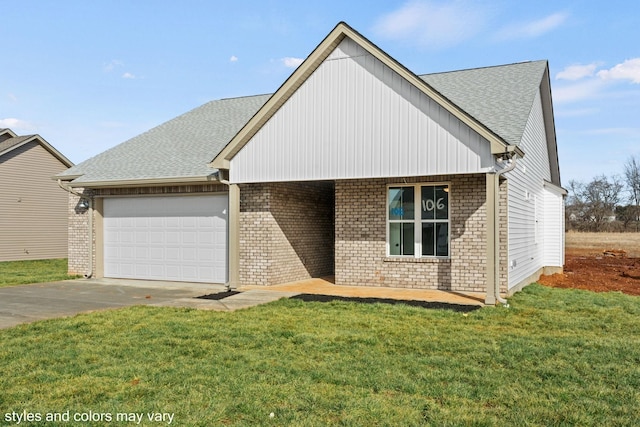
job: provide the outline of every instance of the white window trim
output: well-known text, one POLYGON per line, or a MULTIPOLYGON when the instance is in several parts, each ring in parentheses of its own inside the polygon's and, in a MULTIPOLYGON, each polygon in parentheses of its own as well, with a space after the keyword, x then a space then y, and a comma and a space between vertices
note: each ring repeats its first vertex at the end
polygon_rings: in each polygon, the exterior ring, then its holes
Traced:
POLYGON ((390 183, 386 185, 385 204, 385 217, 386 239, 385 243, 386 251, 386 257, 396 259, 451 259, 451 205, 452 189, 451 182, 420 182, 418 183, 390 183), (447 186, 449 190, 447 211, 448 215, 448 220, 439 220, 427 221, 435 223, 439 222, 448 224, 447 252, 448 256, 436 256, 422 255, 422 232, 418 232, 423 222, 421 218, 421 197, 416 197, 421 195, 420 188, 426 186, 447 186), (389 207, 389 188, 410 187, 414 188, 414 224, 420 224, 420 227, 414 227, 414 255, 391 255, 390 250, 390 230, 389 207))

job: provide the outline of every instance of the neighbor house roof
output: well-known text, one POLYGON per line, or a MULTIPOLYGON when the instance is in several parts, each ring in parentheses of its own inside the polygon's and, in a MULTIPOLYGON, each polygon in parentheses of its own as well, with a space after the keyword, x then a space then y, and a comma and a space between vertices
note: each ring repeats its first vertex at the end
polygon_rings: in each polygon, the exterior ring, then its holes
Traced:
POLYGON ((270 95, 253 96, 212 101, 173 119, 85 161, 56 176, 64 180, 73 179, 72 186, 113 185, 133 185, 137 183, 160 181, 167 183, 197 181, 213 177, 216 171, 208 167, 208 163, 266 101, 270 95))
MULTIPOLYGON (((494 152, 510 149, 518 151, 525 127, 537 93, 548 70, 547 61, 537 61, 435 74, 415 75, 347 25, 341 22, 278 90, 275 94, 226 99, 210 102, 127 141, 68 170, 57 177, 72 181, 71 186, 106 186, 199 181, 214 178, 216 168, 228 169, 228 162, 309 76, 345 36, 354 39, 374 55, 423 91, 490 141, 494 152)), ((555 133, 551 145, 555 151, 555 133)))
POLYGON ((537 61, 433 74, 420 75, 419 77, 437 90, 444 96, 456 104, 468 114, 485 125, 509 144, 517 146, 520 142, 544 74, 547 67, 547 60, 537 61))
POLYGON ((33 135, 19 136, 9 129, 4 128, 0 130, 0 157, 7 154, 28 143, 33 142, 40 144, 43 148, 49 152, 67 167, 73 166, 73 163, 41 137, 38 135, 33 135))

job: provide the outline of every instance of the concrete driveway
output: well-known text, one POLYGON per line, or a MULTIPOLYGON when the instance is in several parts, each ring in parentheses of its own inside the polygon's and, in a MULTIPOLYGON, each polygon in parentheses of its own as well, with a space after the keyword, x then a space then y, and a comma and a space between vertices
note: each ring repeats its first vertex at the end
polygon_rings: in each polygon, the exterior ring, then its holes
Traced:
POLYGON ((84 279, 78 280, 5 287, 0 289, 0 329, 44 319, 71 316, 79 313, 137 305, 184 307, 223 311, 231 311, 252 306, 291 296, 295 293, 264 291, 257 290, 239 293, 219 300, 203 299, 196 297, 224 292, 226 288, 222 285, 168 282, 153 282, 107 279, 84 279))

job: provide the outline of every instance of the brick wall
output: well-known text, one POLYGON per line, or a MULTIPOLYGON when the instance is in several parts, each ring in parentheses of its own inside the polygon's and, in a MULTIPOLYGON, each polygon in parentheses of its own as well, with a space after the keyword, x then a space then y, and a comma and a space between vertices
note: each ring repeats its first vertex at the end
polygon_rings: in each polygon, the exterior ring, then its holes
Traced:
MULTIPOLYGON (((89 243, 89 211, 78 206, 80 198, 70 193, 68 209, 69 216, 68 235, 69 240, 68 251, 68 270, 69 274, 85 275, 89 268, 89 253, 93 258, 94 272, 96 263, 95 255, 96 233, 94 220, 93 242, 89 243)), ((190 194, 224 192, 228 191, 226 185, 220 184, 208 184, 204 185, 183 185, 148 187, 130 188, 104 188, 91 190, 78 188, 73 190, 91 197, 116 196, 153 195, 178 194, 190 194)))
POLYGON ((332 274, 333 270, 334 249, 333 195, 334 191, 332 183, 269 183, 263 184, 240 185, 240 282, 244 285, 270 285, 332 274))
MULTIPOLYGON (((69 193, 68 204, 68 211, 69 215, 68 220, 68 273, 75 275, 83 275, 87 274, 89 267, 89 256, 95 256, 94 252, 90 249, 94 246, 89 241, 89 220, 90 210, 79 207, 80 197, 73 194, 69 193)), ((87 189, 74 189, 79 193, 86 195, 90 197, 93 193, 87 189)), ((96 236, 94 231, 93 236, 96 236)))
MULTIPOLYGON (((484 292, 486 284, 486 208, 485 203, 486 183, 484 174, 425 177, 399 179, 349 180, 337 181, 335 185, 335 227, 336 231, 335 252, 335 268, 336 284, 343 285, 382 286, 484 292), (386 257, 386 211, 387 183, 426 183, 430 182, 450 182, 450 228, 451 238, 449 259, 401 259, 386 257)), ((501 221, 501 239, 504 243, 503 251, 506 257, 506 220, 501 221)), ((503 259, 504 268, 500 268, 506 284, 506 263, 503 259)), ((506 192, 501 189, 501 199, 506 200, 506 192)), ((506 207, 504 213, 506 219, 506 207)))

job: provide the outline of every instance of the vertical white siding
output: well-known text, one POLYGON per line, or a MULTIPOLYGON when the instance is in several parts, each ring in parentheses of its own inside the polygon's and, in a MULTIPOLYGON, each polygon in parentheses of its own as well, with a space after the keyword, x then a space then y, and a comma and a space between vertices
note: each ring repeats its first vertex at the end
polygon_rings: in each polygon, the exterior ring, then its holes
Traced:
POLYGON ((564 265, 564 202, 563 195, 553 187, 545 185, 543 189, 544 201, 543 226, 544 226, 543 234, 544 244, 543 262, 545 266, 551 266, 560 267, 564 265))
POLYGON ((492 165, 489 143, 419 90, 347 37, 335 50, 231 161, 230 178, 233 183, 279 181, 390 177, 479 172, 492 165))
POLYGON ((508 189, 509 205, 508 209, 509 221, 509 288, 514 287, 544 266, 544 234, 546 217, 543 213, 545 201, 543 184, 545 180, 550 181, 550 171, 540 93, 538 92, 531 110, 529 119, 526 126, 520 146, 525 153, 524 158, 518 159, 516 169, 506 175, 509 182, 508 189))

